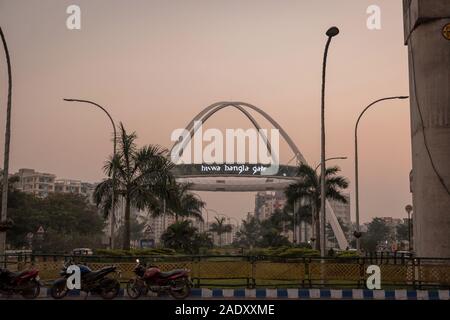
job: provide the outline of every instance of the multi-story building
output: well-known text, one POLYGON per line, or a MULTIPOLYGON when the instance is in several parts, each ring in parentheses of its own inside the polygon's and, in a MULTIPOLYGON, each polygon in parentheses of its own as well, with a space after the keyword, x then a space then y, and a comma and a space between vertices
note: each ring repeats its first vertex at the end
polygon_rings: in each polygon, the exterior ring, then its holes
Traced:
POLYGON ((256 193, 255 202, 255 215, 257 219, 262 220, 268 219, 276 210, 282 210, 286 203, 286 197, 282 191, 270 192, 263 192, 265 191, 256 193))
POLYGON ((162 215, 155 217, 154 217, 150 215, 145 220, 145 224, 150 228, 148 229, 151 230, 151 233, 147 235, 152 239, 153 239, 156 245, 159 245, 161 242, 161 237, 163 234, 171 224, 175 223, 175 217, 171 215, 162 215))
POLYGON ((239 231, 239 226, 229 223, 231 226, 231 232, 224 233, 219 236, 216 232, 211 232, 212 239, 215 246, 224 246, 231 245, 235 240, 237 231, 239 231))
POLYGON ((60 193, 65 193, 80 194, 81 192, 81 181, 77 180, 65 179, 59 179, 55 180, 55 192, 60 193))
POLYGON ((55 185, 54 190, 57 193, 69 193, 82 195, 86 197, 92 204, 93 200, 92 198, 95 188, 95 184, 79 181, 81 180, 63 179, 56 179, 54 185, 55 185))
POLYGON ((65 179, 57 179, 55 174, 37 172, 33 169, 22 168, 16 173, 11 176, 17 177, 18 181, 13 186, 18 190, 27 193, 33 194, 40 197, 45 197, 52 193, 70 193, 84 195, 92 202, 92 196, 95 188, 94 184, 83 182, 79 180, 65 179))
POLYGON ((333 200, 329 200, 331 206, 337 218, 339 219, 349 227, 351 226, 350 209, 351 205, 350 200, 350 196, 348 193, 344 194, 343 195, 347 201, 347 203, 337 202, 339 201, 333 200))
MULTIPOLYGON (((255 199, 255 216, 260 220, 264 220, 268 218, 277 210, 282 210, 286 204, 287 200, 283 192, 281 190, 276 192, 257 192, 255 199)), ((343 203, 332 200, 330 200, 330 204, 337 218, 343 222, 348 227, 349 231, 346 237, 351 238, 350 200, 350 194, 343 194, 347 201, 347 203, 343 203)), ((290 241, 303 242, 308 242, 312 236, 313 232, 311 225, 303 221, 296 223, 296 235, 292 231, 286 229, 282 234, 287 237, 290 241)))
POLYGON ((27 169, 23 168, 25 169, 21 169, 16 173, 13 176, 18 178, 18 181, 14 185, 15 188, 23 192, 33 194, 39 197, 46 197, 50 193, 54 192, 56 175, 48 173, 43 173, 37 172, 33 169, 27 169))

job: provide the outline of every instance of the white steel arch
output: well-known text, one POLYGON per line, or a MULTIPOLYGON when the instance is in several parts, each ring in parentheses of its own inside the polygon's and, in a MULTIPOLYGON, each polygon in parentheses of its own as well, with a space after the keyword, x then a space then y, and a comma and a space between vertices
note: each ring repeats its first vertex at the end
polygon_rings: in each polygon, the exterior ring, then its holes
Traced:
MULTIPOLYGON (((272 124, 280 133, 293 152, 299 164, 307 164, 306 160, 298 148, 293 141, 281 126, 268 114, 261 109, 251 104, 243 102, 217 102, 207 107, 197 114, 188 124, 186 128, 190 133, 189 139, 186 139, 180 149, 181 153, 183 152, 189 142, 192 138, 199 127, 194 127, 196 121, 200 121, 203 123, 216 113, 221 110, 228 107, 234 107, 247 117, 257 129, 261 128, 254 117, 243 107, 246 107, 257 112, 272 124)), ((327 220, 330 224, 338 242, 340 249, 346 249, 349 245, 344 233, 332 208, 328 200, 326 202, 326 208, 327 220)), ((261 136, 268 147, 269 152, 271 152, 270 144, 266 137, 262 134, 261 136)), ((175 142, 171 150, 171 154, 177 144, 184 140, 180 137, 179 141, 175 142)))

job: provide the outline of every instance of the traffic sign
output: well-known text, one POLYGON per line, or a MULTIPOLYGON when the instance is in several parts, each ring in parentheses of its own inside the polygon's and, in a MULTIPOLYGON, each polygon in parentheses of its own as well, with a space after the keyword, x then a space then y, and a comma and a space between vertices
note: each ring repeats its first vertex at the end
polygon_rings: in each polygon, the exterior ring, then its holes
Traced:
POLYGON ((144 231, 144 234, 153 234, 153 230, 150 225, 147 225, 144 231))

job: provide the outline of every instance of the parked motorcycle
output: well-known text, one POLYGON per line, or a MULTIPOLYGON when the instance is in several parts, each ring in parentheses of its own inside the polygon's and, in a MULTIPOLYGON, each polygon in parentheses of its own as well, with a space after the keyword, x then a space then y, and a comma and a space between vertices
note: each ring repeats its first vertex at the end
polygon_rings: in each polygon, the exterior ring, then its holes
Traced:
POLYGON ((191 290, 192 284, 189 278, 189 270, 183 269, 179 269, 166 272, 162 272, 158 267, 154 266, 147 267, 136 260, 137 264, 134 270, 136 277, 128 282, 127 289, 128 296, 133 299, 137 299, 142 295, 146 295, 150 291, 161 294, 162 293, 169 293, 174 299, 184 299, 188 297, 191 290))
POLYGON ((39 273, 39 270, 28 270, 21 272, 12 272, 6 269, 0 269, 0 293, 7 295, 19 294, 28 299, 34 299, 39 296, 40 290, 41 285, 38 273, 39 273))
MULTIPOLYGON (((107 276, 113 273, 116 273, 117 266, 108 266, 96 271, 93 271, 88 267, 84 265, 79 265, 81 276, 81 289, 79 290, 86 292, 87 294, 92 293, 99 294, 104 299, 113 299, 118 295, 120 288, 120 284, 118 280, 107 276)), ((67 274, 67 269, 70 263, 64 265, 60 272, 61 278, 57 279, 53 284, 50 291, 51 295, 54 299, 62 299, 67 295, 69 290, 67 287, 67 280, 70 274, 67 274)))

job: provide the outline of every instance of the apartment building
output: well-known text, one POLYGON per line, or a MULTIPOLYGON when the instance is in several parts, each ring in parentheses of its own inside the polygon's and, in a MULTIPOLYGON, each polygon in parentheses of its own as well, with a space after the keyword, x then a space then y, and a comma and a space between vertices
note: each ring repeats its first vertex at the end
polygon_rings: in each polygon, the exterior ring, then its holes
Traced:
POLYGON ((63 179, 56 179, 55 182, 54 191, 57 193, 66 193, 79 194, 85 196, 89 201, 89 202, 93 203, 93 198, 92 198, 95 188, 95 184, 79 181, 81 180, 63 179))
POLYGON ((48 173, 44 173, 38 172, 33 169, 24 168, 12 175, 18 178, 18 181, 14 183, 14 187, 18 190, 28 193, 33 194, 39 197, 46 197, 50 193, 54 193, 56 175, 48 173))
POLYGON ((271 192, 267 192, 263 191, 264 192, 258 192, 255 197, 255 217, 260 220, 264 220, 269 218, 276 210, 282 210, 286 203, 286 197, 282 191, 271 192))
MULTIPOLYGON (((260 220, 264 220, 268 218, 277 210, 283 210, 283 209, 287 202, 284 192, 280 191, 274 192, 257 192, 255 199, 255 216, 260 220)), ((307 242, 309 241, 313 233, 311 225, 303 221, 296 223, 296 235, 290 230, 285 230, 282 234, 287 237, 290 241, 307 242)), ((350 208, 350 195, 346 192, 344 195, 348 203, 343 203, 336 201, 330 199, 330 204, 337 218, 339 218, 346 226, 351 227, 350 208)), ((349 240, 351 237, 350 230, 346 236, 349 240)))
POLYGON ((175 217, 171 215, 161 215, 157 217, 147 216, 149 217, 145 219, 146 224, 152 232, 150 236, 154 241, 155 245, 159 245, 161 242, 161 237, 162 235, 167 229, 171 224, 175 223, 175 217))
POLYGON ((23 168, 11 176, 18 178, 17 179, 18 181, 14 183, 14 187, 18 190, 27 193, 33 194, 39 197, 46 197, 51 193, 68 193, 79 194, 87 197, 92 204, 92 196, 95 189, 95 184, 79 181, 81 180, 65 179, 57 179, 55 174, 38 172, 33 169, 23 168))

